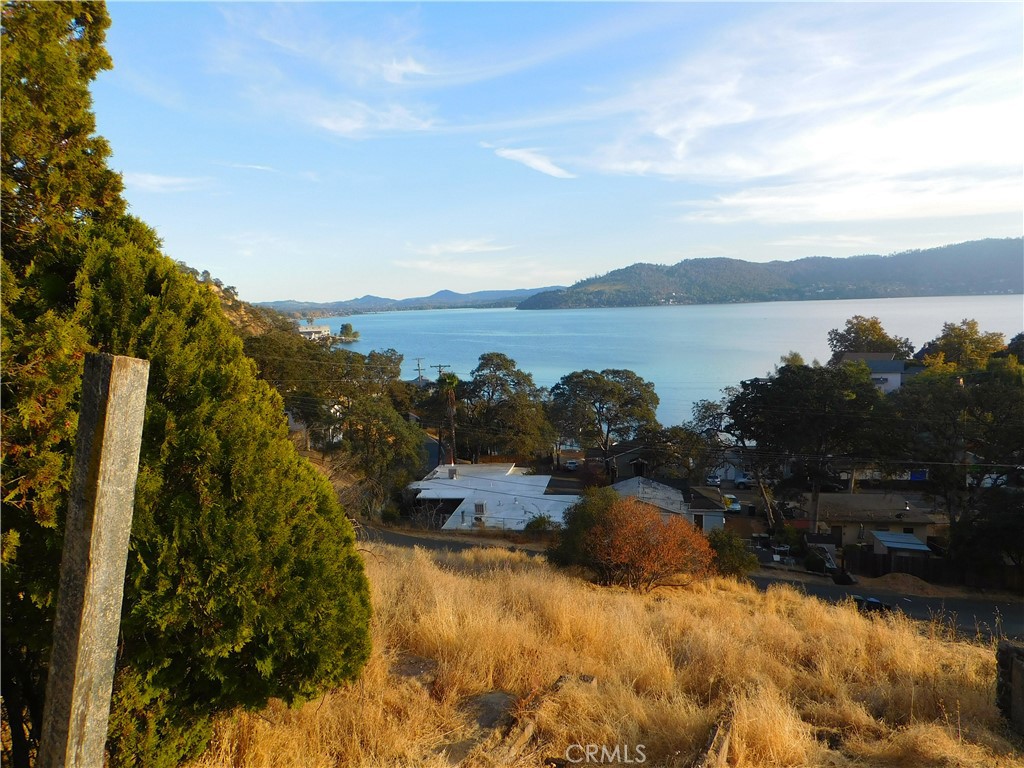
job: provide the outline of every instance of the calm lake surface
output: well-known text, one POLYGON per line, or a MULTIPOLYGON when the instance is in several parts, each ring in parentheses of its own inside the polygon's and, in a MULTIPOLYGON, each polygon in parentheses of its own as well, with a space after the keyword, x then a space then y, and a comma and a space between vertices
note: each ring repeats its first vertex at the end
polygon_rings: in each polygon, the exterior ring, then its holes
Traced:
POLYGON ((943 323, 975 319, 983 331, 1002 332, 1008 340, 1024 329, 1024 295, 1004 295, 788 302, 570 310, 520 311, 512 309, 472 309, 389 312, 319 320, 336 332, 342 323, 351 322, 361 338, 349 348, 361 353, 392 348, 404 356, 403 379, 417 376, 417 357, 425 376, 436 379, 438 363, 467 380, 485 352, 502 352, 515 360, 521 370, 531 373, 539 386, 550 387, 572 370, 627 368, 653 383, 660 398, 659 421, 668 426, 689 420, 694 401, 720 398, 722 388, 771 372, 783 354, 797 350, 808 363, 816 358, 824 363, 831 355, 827 342, 828 330, 843 327, 853 315, 878 316, 888 334, 908 338, 918 348, 941 333, 943 323))

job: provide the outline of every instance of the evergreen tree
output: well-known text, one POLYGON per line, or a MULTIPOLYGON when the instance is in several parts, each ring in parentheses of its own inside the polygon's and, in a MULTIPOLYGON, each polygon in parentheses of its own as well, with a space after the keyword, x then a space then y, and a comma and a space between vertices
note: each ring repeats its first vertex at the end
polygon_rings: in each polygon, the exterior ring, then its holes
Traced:
POLYGON ((102 35, 109 22, 102 4, 76 3, 6 3, 3 10, 3 353, 2 692, 15 765, 27 765, 39 731, 84 355, 94 350, 148 358, 151 368, 108 745, 112 765, 174 765, 203 748, 215 713, 238 706, 260 707, 270 696, 296 701, 355 677, 369 654, 369 595, 352 531, 328 483, 298 457, 288 439, 280 399, 256 374, 212 293, 160 253, 154 232, 123 213, 119 178, 106 167, 107 145, 93 134, 87 83, 108 62, 102 35))

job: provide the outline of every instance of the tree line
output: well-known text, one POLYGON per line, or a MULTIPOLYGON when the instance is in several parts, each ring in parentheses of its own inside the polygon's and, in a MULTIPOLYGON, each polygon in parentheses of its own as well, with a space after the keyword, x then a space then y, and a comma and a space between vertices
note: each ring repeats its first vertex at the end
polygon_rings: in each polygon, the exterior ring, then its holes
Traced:
POLYGON ((351 527, 329 483, 298 455, 288 438, 281 397, 261 379, 224 315, 213 286, 183 271, 162 252, 154 230, 126 212, 120 176, 108 167, 110 148, 96 133, 88 84, 112 63, 103 45, 109 18, 102 2, 5 3, 2 12, 2 296, 2 559, 2 631, 0 661, 6 765, 30 766, 38 744, 85 352, 98 351, 149 359, 150 376, 107 747, 110 765, 175 766, 204 749, 214 715, 238 707, 263 707, 272 696, 291 702, 310 698, 357 676, 370 654, 370 595, 351 527))

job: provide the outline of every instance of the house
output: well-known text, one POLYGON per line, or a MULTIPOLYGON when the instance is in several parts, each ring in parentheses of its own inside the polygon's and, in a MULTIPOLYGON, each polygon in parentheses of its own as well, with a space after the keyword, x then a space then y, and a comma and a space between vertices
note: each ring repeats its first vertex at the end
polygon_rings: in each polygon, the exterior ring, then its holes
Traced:
POLYGON ((894 353, 858 352, 846 352, 841 359, 842 362, 864 362, 871 372, 872 381, 883 394, 887 394, 900 388, 909 378, 920 373, 923 367, 913 361, 897 360, 894 353))
POLYGON ((438 508, 445 515, 442 530, 468 530, 479 529, 522 530, 533 517, 546 516, 556 523, 562 524, 565 510, 580 498, 575 495, 557 495, 544 493, 551 476, 528 474, 526 470, 511 464, 475 464, 441 465, 429 472, 422 480, 411 483, 407 488, 418 501, 438 508))
POLYGON ((873 533, 890 533, 909 534, 923 541, 939 533, 939 528, 945 523, 945 517, 916 507, 899 494, 862 492, 821 494, 819 501, 819 533, 823 528, 839 540, 842 546, 857 544, 871 544, 873 533))
MULTIPOLYGON (((407 488, 417 502, 433 508, 443 519, 441 528, 448 531, 489 529, 508 530, 522 530, 533 517, 546 516, 559 525, 564 523, 564 511, 581 498, 576 495, 545 493, 552 476, 531 474, 512 463, 443 465, 433 468, 422 480, 411 483, 407 488)), ((621 497, 634 497, 659 509, 664 517, 671 515, 682 516, 704 532, 724 527, 724 510, 719 506, 692 512, 681 490, 644 478, 632 478, 612 486, 621 497)))
POLYGON ((331 337, 331 329, 327 326, 310 325, 297 328, 299 335, 308 340, 313 341, 329 341, 331 337))
POLYGON ((683 491, 644 477, 635 477, 613 484, 612 488, 623 498, 631 497, 655 507, 661 511, 664 520, 672 516, 681 516, 701 530, 706 533, 718 528, 724 528, 725 522, 724 510, 721 506, 705 508, 692 509, 683 491))

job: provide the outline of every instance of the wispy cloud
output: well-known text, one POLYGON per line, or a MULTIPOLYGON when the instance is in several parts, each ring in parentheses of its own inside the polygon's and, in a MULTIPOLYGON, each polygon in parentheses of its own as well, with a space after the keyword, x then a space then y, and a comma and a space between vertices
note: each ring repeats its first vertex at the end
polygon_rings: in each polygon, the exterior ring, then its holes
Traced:
POLYGON ((243 170, 252 170, 261 172, 278 173, 277 169, 267 165, 243 163, 225 163, 224 165, 227 167, 243 170))
POLYGON ((870 249, 877 249, 883 245, 879 238, 872 235, 862 235, 834 233, 833 234, 809 235, 802 235, 783 238, 766 243, 769 246, 798 249, 802 253, 811 252, 815 249, 834 249, 838 247, 847 251, 854 249, 862 249, 862 253, 868 253, 870 249))
POLYGON ((387 82, 395 84, 407 82, 409 75, 424 76, 430 74, 426 66, 413 58, 412 56, 406 55, 400 60, 396 57, 392 57, 390 61, 382 64, 380 68, 384 78, 387 82))
POLYGON ((448 253, 445 258, 400 260, 395 262, 395 266, 407 272, 446 278, 446 287, 456 290, 480 290, 498 285, 532 287, 545 284, 569 284, 579 279, 578 270, 558 262, 529 259, 475 259, 448 253))
POLYGON ((429 116, 417 114, 410 108, 397 104, 374 106, 358 101, 346 100, 334 104, 313 95, 310 99, 303 101, 301 97, 290 99, 299 109, 300 113, 305 113, 308 122, 331 133, 348 138, 358 138, 381 133, 408 132, 419 132, 429 130, 435 123, 429 116))
POLYGON ((943 178, 909 179, 892 178, 816 181, 748 187, 738 191, 688 203, 690 210, 681 217, 684 221, 726 224, 747 221, 770 223, 791 223, 941 218, 1019 212, 1024 186, 1019 178, 1008 177, 993 179, 948 176, 943 178))
POLYGON ((507 148, 498 148, 493 151, 497 156, 521 163, 532 169, 556 178, 568 179, 577 178, 574 174, 560 167, 547 157, 534 148, 511 149, 507 148))
POLYGON ((142 173, 125 172, 122 176, 127 187, 140 191, 158 193, 176 193, 194 191, 209 186, 211 179, 204 177, 184 177, 142 173))
POLYGON ((998 13, 977 14, 958 7, 943 12, 963 14, 963 24, 930 23, 916 7, 890 7, 881 15, 872 8, 804 6, 760 13, 756 25, 733 28, 703 50, 690 53, 663 76, 638 83, 616 101, 625 125, 591 154, 589 161, 599 172, 663 177, 700 182, 724 191, 696 205, 689 219, 736 222, 747 216, 763 221, 840 220, 1020 211, 1023 146, 1018 138, 1024 126, 1019 42, 999 28, 998 13), (916 44, 907 47, 900 16, 913 13, 916 44))
POLYGON ((419 246, 407 245, 408 249, 413 253, 426 256, 435 256, 474 254, 496 252, 510 250, 515 246, 507 245, 496 245, 492 239, 481 239, 462 239, 452 240, 436 243, 426 246, 419 246))

